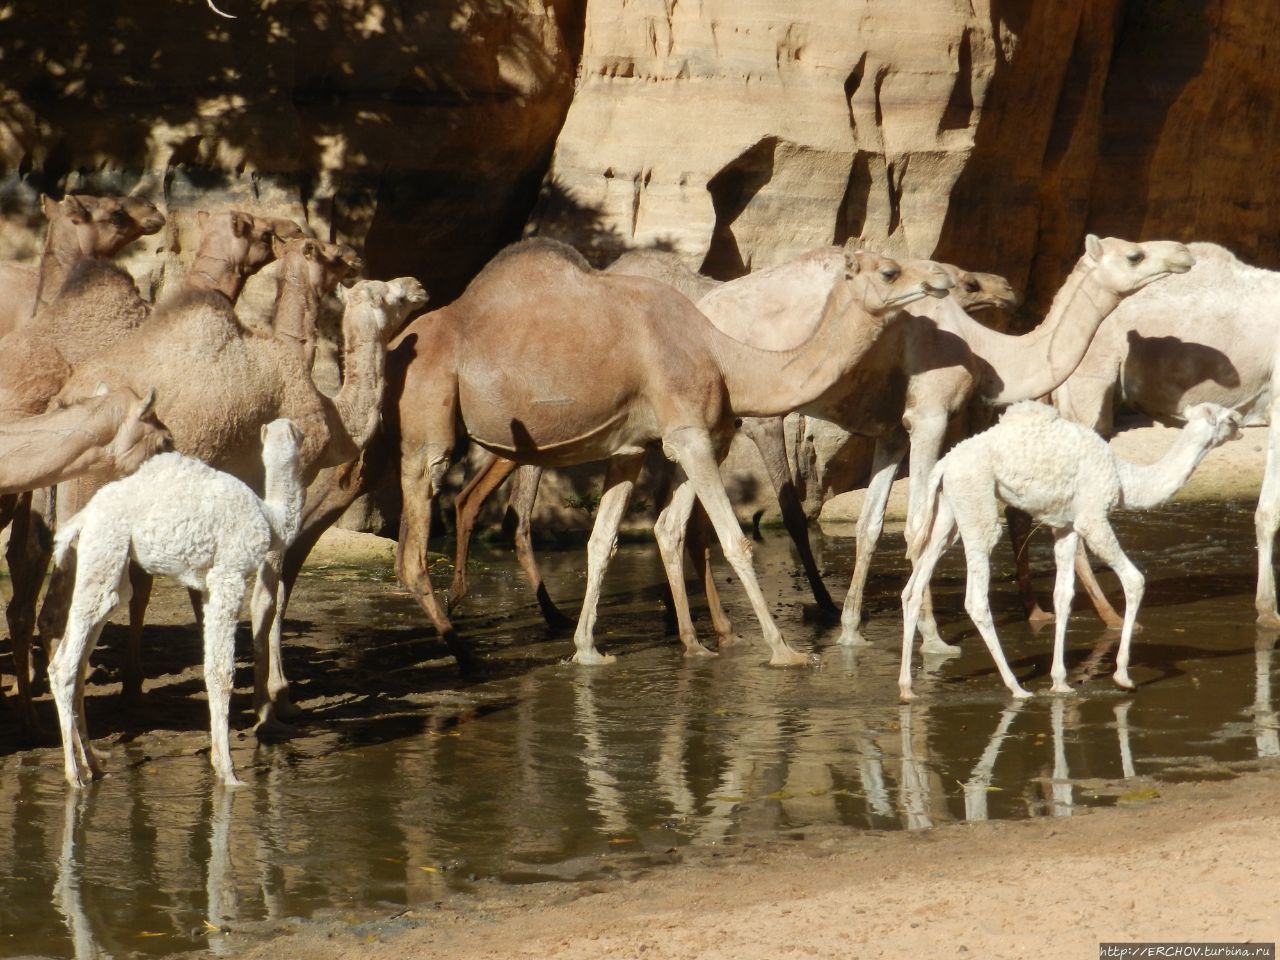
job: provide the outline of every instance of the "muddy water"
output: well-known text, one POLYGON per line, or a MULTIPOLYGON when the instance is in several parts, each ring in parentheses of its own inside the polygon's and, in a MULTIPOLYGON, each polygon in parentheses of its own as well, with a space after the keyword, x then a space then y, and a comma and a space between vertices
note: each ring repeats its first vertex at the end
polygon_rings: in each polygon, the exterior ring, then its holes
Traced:
MULTIPOLYGON (((1248 507, 1196 506, 1118 520, 1119 536, 1149 578, 1132 671, 1140 689, 1129 695, 1110 686, 1110 636, 1082 612, 1073 620, 1068 643, 1079 696, 1047 696, 1051 630, 1034 633, 1020 621, 1007 580, 1007 547, 998 548, 993 606, 1011 665, 1036 698, 1011 702, 962 608, 963 568, 955 551, 934 580, 939 618, 960 655, 918 667, 917 702, 905 707, 895 697, 900 538, 890 535, 871 587, 870 647, 850 651, 833 645, 837 630, 803 620, 804 587, 780 533, 771 532, 756 553, 766 592, 790 641, 814 653, 812 669, 769 670, 741 592, 732 584, 724 591, 744 641, 712 660, 686 661, 663 633, 656 586, 661 571, 648 544, 624 545, 611 572, 597 639, 620 659, 608 668, 582 669, 563 663, 572 646, 544 631, 504 550, 481 550, 474 592, 458 622, 493 665, 490 679, 463 684, 386 571, 318 568, 303 580, 286 643, 295 697, 308 711, 292 741, 260 747, 242 729, 234 759, 249 786, 232 792, 215 789, 208 768, 195 634, 162 622, 148 631, 149 703, 132 714, 116 703, 119 632, 109 630, 90 697, 90 731, 108 753, 109 777, 76 797, 64 787, 56 749, 23 749, 10 722, 0 720, 0 955, 99 956, 165 955, 204 949, 231 956, 252 939, 318 917, 389 918, 457 896, 482 897, 496 885, 548 880, 586 881, 670 862, 680 851, 825 825, 857 830, 918 830, 966 819, 1068 816, 1082 806, 1148 802, 1164 780, 1226 778, 1280 757, 1280 731, 1272 701, 1276 635, 1254 629, 1252 516, 1248 507)), ((571 601, 581 590, 581 551, 544 552, 552 594, 571 601)), ((832 587, 848 579, 852 530, 834 530, 818 544, 832 587)), ((1034 554, 1042 591, 1051 590, 1051 555, 1044 544, 1034 554)), ((191 620, 175 591, 159 608, 175 625, 191 620)), ((248 657, 237 678, 247 691, 248 657)))

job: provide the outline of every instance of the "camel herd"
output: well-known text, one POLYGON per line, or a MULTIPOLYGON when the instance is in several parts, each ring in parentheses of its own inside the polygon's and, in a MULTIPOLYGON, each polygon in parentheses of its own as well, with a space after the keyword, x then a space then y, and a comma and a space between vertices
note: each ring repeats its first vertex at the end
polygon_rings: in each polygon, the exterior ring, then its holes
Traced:
MULTIPOLYGON (((434 504, 462 439, 488 453, 457 500, 459 556, 451 600, 466 594, 466 547, 479 505, 512 473, 518 552, 548 620, 564 619, 541 583, 527 531, 541 469, 605 461, 605 482, 587 548, 586 593, 574 633, 575 663, 607 663, 594 638, 601 587, 646 450, 657 445, 672 466, 655 534, 685 655, 710 656, 691 620, 683 565, 692 557, 723 644, 729 627, 709 572, 708 525, 749 599, 776 667, 810 662, 777 628, 718 469, 738 428, 757 444, 819 605, 836 611, 813 557, 785 443, 783 416, 798 412, 876 445, 839 642, 859 644, 866 581, 894 474, 909 457, 908 544, 915 568, 905 591, 901 697, 911 698, 911 645, 918 626, 927 652, 948 652, 932 615, 927 580, 944 548, 962 538, 970 571, 966 605, 1013 695, 1029 696, 1006 665, 987 607, 988 556, 998 536, 997 504, 1023 510, 1056 531, 1054 693, 1068 693, 1062 657, 1074 562, 1093 590, 1081 541, 1119 573, 1127 601, 1115 681, 1131 687, 1126 665, 1143 579, 1119 548, 1106 517, 1114 507, 1147 508, 1172 495, 1208 450, 1237 434, 1240 423, 1271 422, 1270 351, 1239 352, 1238 342, 1277 342, 1262 301, 1275 279, 1212 245, 1088 238, 1085 251, 1035 331, 1013 337, 970 316, 1017 303, 1007 280, 925 260, 896 259, 848 246, 825 248, 725 284, 694 274, 672 255, 637 251, 598 271, 566 244, 525 240, 497 254, 454 302, 409 320, 427 301, 416 279, 354 281, 364 265, 351 247, 313 239, 291 221, 231 211, 196 216, 197 250, 180 288, 151 305, 109 258, 165 221, 144 199, 71 195, 42 203, 49 227, 39 262, 0 265, 0 521, 11 528, 7 556, 14 589, 8 612, 20 720, 33 724, 31 649, 38 622, 60 719, 67 779, 75 786, 102 773, 84 728, 83 687, 89 655, 107 615, 127 601, 130 626, 123 695, 136 698, 142 689, 141 629, 154 574, 171 575, 189 588, 203 621, 215 774, 235 784, 227 742, 232 638, 247 575, 255 574, 251 603, 257 731, 265 734, 292 710, 281 660, 280 626, 292 581, 315 540, 356 497, 398 473, 403 502, 395 571, 464 668, 474 659, 430 581, 427 550, 434 504), (1181 440, 1159 464, 1144 469, 1118 461, 1100 436, 1119 400, 1187 424, 1181 440), (342 299, 342 385, 330 396, 312 378, 320 313, 331 294, 342 299), (254 322, 235 309, 246 278, 275 260, 279 286, 270 322, 254 322), (944 452, 986 408, 1011 408, 998 424, 944 452)), ((1258 515, 1260 620, 1279 623, 1269 553, 1280 515, 1274 441, 1258 515)))

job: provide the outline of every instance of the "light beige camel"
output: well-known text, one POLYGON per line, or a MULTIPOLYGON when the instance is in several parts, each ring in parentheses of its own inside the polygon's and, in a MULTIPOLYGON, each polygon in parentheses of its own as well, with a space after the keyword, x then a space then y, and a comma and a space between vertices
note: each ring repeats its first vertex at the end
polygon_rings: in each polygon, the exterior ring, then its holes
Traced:
POLYGON ((0 337, 21 327, 56 298, 73 267, 82 259, 110 258, 141 236, 157 233, 166 220, 150 202, 136 197, 98 197, 80 194, 67 194, 61 202, 42 195, 41 207, 48 223, 42 254, 35 263, 0 262, 0 337))
MULTIPOLYGON (((45 414, 0 422, 0 495, 18 494, 84 476, 92 476, 104 482, 132 473, 146 458, 169 447, 172 438, 154 415, 155 390, 146 390, 141 399, 132 389, 107 390, 104 385, 79 402, 58 406, 45 414)), ((32 724, 30 649, 29 634, 27 643, 12 643, 20 713, 24 725, 32 724)), ((18 525, 27 523, 26 515, 18 518, 18 525)))
POLYGON ((1128 671, 1132 630, 1144 587, 1143 576, 1121 550, 1107 516, 1114 509, 1146 510, 1158 506, 1179 490, 1210 449, 1238 436, 1241 415, 1215 404, 1201 403, 1184 411, 1186 426, 1175 443, 1156 464, 1141 466, 1118 459, 1106 442, 1089 429, 1066 420, 1046 404, 1026 402, 1011 407, 996 426, 959 444, 936 464, 924 484, 925 496, 918 512, 907 523, 908 554, 913 560, 913 572, 903 593, 904 626, 899 686, 901 699, 912 699, 911 648, 927 585, 940 556, 958 539, 963 539, 968 577, 965 604, 1010 692, 1019 699, 1031 696, 1012 673, 1000 646, 989 607, 990 553, 1000 535, 998 503, 1018 507, 1054 530, 1057 573, 1054 598, 1057 617, 1051 673, 1053 693, 1072 693, 1065 666, 1065 631, 1074 589, 1073 564, 1081 539, 1119 575, 1126 600, 1123 630, 1116 659, 1115 683, 1129 690, 1134 686, 1128 671))
MULTIPOLYGON (((888 329, 857 368, 805 412, 856 433, 877 439, 871 482, 859 521, 854 576, 842 610, 841 644, 860 644, 863 591, 892 481, 903 457, 910 453, 909 517, 917 510, 922 494, 918 479, 926 477, 939 456, 950 419, 975 398, 996 407, 1046 394, 1071 374, 1101 322, 1125 296, 1160 278, 1187 270, 1194 260, 1183 245, 1168 241, 1133 242, 1089 236, 1083 256, 1056 297, 1044 322, 1029 334, 1013 337, 990 330, 968 316, 951 298, 922 304, 888 329)), ((711 321, 737 338, 747 336, 767 322, 769 310, 746 312, 740 296, 721 298, 728 285, 698 304, 711 321)), ((786 331, 815 310, 823 289, 819 274, 809 288, 801 284, 790 291, 788 310, 778 309, 767 331, 781 346, 796 335, 786 331)), ((926 618, 922 626, 928 648, 942 653, 947 649, 926 618)), ((786 465, 770 467, 782 477, 786 465)), ((774 457, 786 453, 774 442, 774 457)))
MULTIPOLYGON (((479 445, 514 461, 557 467, 607 458, 608 474, 588 548, 587 592, 575 636, 577 663, 604 662, 592 639, 599 593, 619 522, 647 445, 661 440, 664 453, 683 468, 688 479, 672 496, 691 508, 695 493, 707 510, 728 559, 748 593, 776 665, 803 662, 806 658, 783 642, 753 573, 748 542, 742 537, 716 468, 732 434, 734 415, 770 415, 806 406, 856 365, 898 310, 923 296, 944 294, 951 280, 935 268, 905 267, 867 252, 850 253, 822 311, 802 341, 789 351, 762 351, 725 337, 704 321, 688 299, 663 283, 592 271, 572 249, 542 240, 509 247, 484 269, 455 303, 413 322, 392 345, 393 364, 405 374, 392 426, 399 430, 403 508, 397 563, 399 576, 455 651, 462 648, 431 586, 426 561, 431 505, 448 465, 459 423, 479 445)), ((683 619, 680 632, 688 653, 706 653, 683 619)), ((678 607, 687 616, 682 583, 670 582, 678 607)))
MULTIPOLYGON (((1053 393, 1053 402, 1065 418, 1111 436, 1115 428, 1115 414, 1123 406, 1166 422, 1181 420, 1183 407, 1208 401, 1239 410, 1246 426, 1268 425, 1268 454, 1255 519, 1258 559, 1255 605, 1259 624, 1280 627, 1273 566, 1274 541, 1280 518, 1280 370, 1274 359, 1280 340, 1280 273, 1248 266, 1218 244, 1194 243, 1189 246, 1197 262, 1189 272, 1129 298, 1102 325, 1076 371, 1053 393)), ((1082 554, 1076 568, 1098 611, 1111 627, 1120 624, 1120 617, 1106 600, 1082 554)), ((1040 619, 1022 551, 1019 582, 1028 612, 1040 619)))
MULTIPOLYGON (((69 400, 81 395, 96 380, 120 387, 155 380, 159 393, 158 415, 171 430, 176 450, 239 478, 255 490, 262 490, 263 472, 258 433, 263 424, 284 416, 304 432, 298 463, 305 484, 323 467, 338 465, 357 457, 377 427, 384 383, 386 338, 427 299, 416 279, 402 278, 388 282, 362 281, 347 293, 343 320, 345 380, 337 396, 330 398, 315 389, 295 340, 245 328, 237 319, 225 297, 214 293, 190 291, 158 307, 146 326, 127 336, 101 356, 77 369, 61 395, 69 400)), ((272 724, 277 710, 288 710, 287 685, 280 666, 279 627, 276 609, 279 556, 272 555, 254 592, 255 706, 261 723, 272 724)), ((65 586, 57 603, 41 616, 43 632, 59 633, 65 612, 65 586)), ((285 244, 285 259, 307 257, 310 246, 292 240, 285 244)), ((141 622, 147 598, 138 599, 136 581, 130 621, 141 622)), ((83 499, 73 492, 68 506, 73 514, 83 499)), ((140 684, 140 674, 131 666, 129 682, 140 684)), ((136 648, 128 659, 136 665, 136 648)))

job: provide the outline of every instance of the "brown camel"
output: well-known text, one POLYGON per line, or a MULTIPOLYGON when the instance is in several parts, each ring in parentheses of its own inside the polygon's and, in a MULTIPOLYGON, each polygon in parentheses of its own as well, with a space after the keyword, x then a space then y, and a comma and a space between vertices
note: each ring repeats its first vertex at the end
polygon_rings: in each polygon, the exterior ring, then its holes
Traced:
MULTIPOLYGON (((484 500, 515 470, 503 527, 511 533, 520 565, 533 590, 544 618, 555 628, 570 622, 552 600, 542 580, 533 549, 529 522, 535 503, 542 469, 491 456, 482 462, 473 478, 455 500, 457 542, 454 577, 449 594, 451 607, 468 593, 466 570, 470 539, 484 500)), ((744 432, 758 447, 769 471, 788 531, 796 545, 818 604, 834 614, 839 613, 824 585, 809 543, 805 513, 796 489, 792 468, 786 461, 782 418, 747 419, 743 421, 744 432)), ((648 277, 666 282, 691 299, 700 298, 722 284, 692 271, 672 253, 637 251, 624 255, 608 267, 606 272, 648 277)), ((938 264, 954 281, 949 294, 970 315, 1015 307, 1018 298, 1006 279, 996 275, 966 271, 953 265, 938 264)), ((701 523, 693 522, 688 532, 694 564, 707 592, 708 609, 716 632, 724 640, 729 636, 729 624, 702 556, 701 523)), ((818 420, 835 431, 840 429, 818 420)))
MULTIPOLYGON (((337 396, 330 398, 315 389, 295 340, 244 327, 222 294, 190 291, 158 306, 147 324, 74 372, 61 397, 76 398, 96 380, 123 387, 154 380, 159 392, 158 414, 172 432, 175 449, 237 477, 259 492, 264 481, 259 438, 261 425, 285 416, 304 432, 299 464, 306 484, 324 467, 338 465, 357 457, 377 427, 383 389, 386 340, 411 312, 425 303, 426 295, 413 277, 386 282, 362 281, 347 293, 343 320, 345 380, 337 396)), ((280 659, 276 594, 280 557, 276 557, 254 591, 255 707, 261 725, 273 726, 277 713, 290 709, 280 659)), ((64 588, 58 590, 59 601, 41 615, 42 631, 59 632, 65 612, 64 588)), ((283 243, 284 260, 308 259, 315 253, 314 240, 283 243)), ((136 582, 130 622, 141 623, 147 598, 138 599, 136 582)), ((128 684, 141 686, 132 634, 128 684)), ((85 498, 73 490, 69 505, 72 513, 85 498)), ((294 264, 291 268, 305 274, 306 266, 294 264)))
MULTIPOLYGON (((429 582, 426 561, 431 502, 444 476, 460 425, 482 447, 513 460, 554 467, 608 459, 608 474, 589 545, 587 592, 575 637, 577 663, 605 662, 593 643, 593 630, 600 587, 621 516, 647 445, 661 440, 664 453, 681 466, 711 519, 725 553, 747 591, 777 665, 805 662, 805 657, 785 643, 771 617, 716 467, 731 437, 735 415, 773 415, 802 407, 826 391, 863 357, 893 315, 922 296, 945 294, 951 280, 937 270, 899 264, 866 252, 850 253, 844 262, 845 283, 834 285, 824 310, 799 346, 786 351, 761 351, 719 334, 676 290, 652 280, 593 272, 573 249, 546 241, 527 241, 502 252, 475 278, 458 301, 411 324, 391 346, 393 362, 404 378, 394 416, 399 431, 403 504, 397 572, 441 633, 458 650, 455 633, 429 582)), ((688 653, 707 653, 682 621, 681 635, 688 653)), ((669 584, 679 600, 683 584, 669 584)))
POLYGON ((20 328, 57 297, 72 268, 82 259, 110 258, 139 237, 156 233, 166 221, 151 202, 135 197, 97 197, 80 194, 67 194, 62 201, 54 201, 47 196, 41 196, 41 208, 48 222, 45 241, 40 258, 35 263, 17 262, 0 262, 0 336, 20 328))
MULTIPOLYGON (((0 422, 0 494, 18 494, 89 475, 105 483, 133 472, 146 458, 171 446, 171 436, 154 415, 155 390, 147 390, 141 399, 132 389, 107 390, 105 384, 85 399, 56 407, 45 414, 0 422)), ((13 643, 13 655, 21 715, 27 725, 32 722, 30 645, 13 643)), ((24 515, 14 525, 27 523, 24 515)))

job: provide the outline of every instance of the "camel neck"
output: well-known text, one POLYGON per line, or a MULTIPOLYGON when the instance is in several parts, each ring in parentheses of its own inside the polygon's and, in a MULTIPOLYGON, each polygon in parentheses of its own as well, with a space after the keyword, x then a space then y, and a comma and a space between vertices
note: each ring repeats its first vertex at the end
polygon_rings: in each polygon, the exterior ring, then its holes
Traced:
POLYGON ((1209 437, 1203 436, 1202 424, 1192 422, 1184 427, 1173 444, 1160 460, 1148 465, 1136 464, 1116 458, 1122 493, 1121 505, 1127 509, 1145 510, 1159 506, 1180 490, 1211 448, 1209 437))
POLYGON ((887 321, 886 315, 869 310, 861 299, 867 287, 863 283, 837 283, 831 288, 818 321, 803 343, 790 350, 764 350, 731 338, 709 323, 705 324, 707 343, 721 370, 728 390, 731 408, 737 416, 772 417, 803 409, 820 398, 857 365, 882 331, 887 321))
POLYGON ((98 397, 44 414, 0 425, 0 459, 5 465, 1 494, 16 493, 49 486, 108 466, 106 449, 119 428, 123 416, 110 397, 98 397))
POLYGON ((39 262, 36 296, 32 306, 32 317, 56 299, 72 267, 83 257, 74 234, 74 227, 59 219, 50 221, 47 229, 45 242, 39 262))
POLYGON ((1080 363, 1100 325, 1120 302, 1120 296, 1097 282, 1093 260, 1082 258, 1055 298, 1045 319, 1033 331, 1021 336, 1011 336, 991 330, 959 311, 952 312, 952 323, 981 364, 979 393, 987 403, 1000 406, 1047 395, 1067 379, 1080 363))
POLYGON ((294 268, 287 260, 282 266, 273 325, 277 333, 303 344, 314 343, 321 298, 319 292, 305 278, 305 272, 294 268))
POLYGON ((243 288, 246 278, 243 271, 238 264, 226 258, 217 256, 201 251, 197 255, 186 277, 186 285, 189 289, 221 292, 233 303, 237 300, 243 288))
POLYGON ((300 473, 298 458, 294 456, 281 463, 265 463, 263 501, 273 533, 284 544, 290 543, 296 535, 301 523, 301 517, 305 496, 305 488, 300 473))
POLYGON ((337 418, 325 459, 335 464, 354 459, 371 439, 379 422, 385 382, 386 352, 378 317, 368 305, 350 303, 344 313, 342 326, 344 347, 343 382, 339 392, 333 399, 333 409, 337 418))

